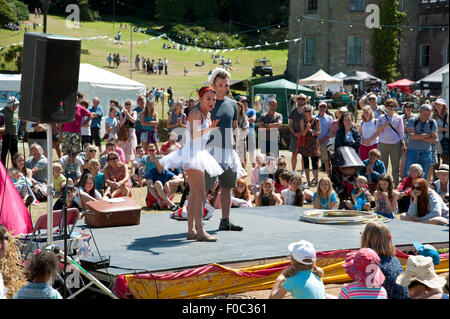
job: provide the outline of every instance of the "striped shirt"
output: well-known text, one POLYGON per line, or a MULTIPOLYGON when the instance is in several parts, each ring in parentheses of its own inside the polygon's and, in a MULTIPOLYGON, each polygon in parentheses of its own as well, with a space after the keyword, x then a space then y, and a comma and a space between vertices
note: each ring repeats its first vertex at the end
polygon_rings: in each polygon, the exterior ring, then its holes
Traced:
POLYGON ((369 288, 360 283, 356 282, 351 284, 350 284, 343 287, 339 295, 339 299, 388 299, 386 290, 382 287, 376 288, 369 288))

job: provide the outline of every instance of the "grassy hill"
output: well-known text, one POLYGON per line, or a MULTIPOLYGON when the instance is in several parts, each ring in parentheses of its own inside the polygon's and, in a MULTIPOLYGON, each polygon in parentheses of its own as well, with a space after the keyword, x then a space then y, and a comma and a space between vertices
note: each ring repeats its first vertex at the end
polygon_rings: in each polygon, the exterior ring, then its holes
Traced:
MULTIPOLYGON (((54 16, 48 16, 47 25, 47 33, 85 38, 99 36, 107 36, 113 39, 119 30, 121 30, 123 46, 107 39, 82 40, 82 48, 90 53, 81 55, 81 62, 90 64, 107 69, 126 77, 130 78, 130 63, 123 63, 117 68, 108 68, 107 57, 109 53, 118 53, 122 56, 126 56, 130 60, 130 47, 128 43, 131 37, 133 42, 143 41, 139 46, 134 46, 132 52, 133 56, 131 60, 133 67, 131 78, 144 84, 148 87, 173 87, 175 97, 183 97, 187 98, 195 93, 195 85, 208 79, 208 72, 218 66, 211 60, 211 53, 203 53, 203 49, 199 52, 194 48, 188 51, 182 51, 171 49, 163 49, 163 44, 169 42, 162 39, 156 39, 148 41, 146 46, 144 41, 155 37, 154 35, 149 35, 139 32, 130 33, 130 29, 120 29, 120 22, 113 23, 104 21, 83 23, 80 28, 67 28, 65 18, 54 16), (167 58, 169 62, 169 75, 151 75, 134 69, 134 58, 138 54, 143 57, 157 60, 167 58), (196 67, 195 63, 200 63, 203 59, 205 63, 205 67, 196 67), (184 76, 184 67, 190 72, 184 76)), ((275 75, 284 73, 287 62, 287 44, 281 44, 277 47, 264 47, 259 50, 236 50, 218 54, 230 59, 233 63, 231 74, 233 79, 246 79, 251 77, 251 70, 255 59, 265 57, 271 59, 275 75), (235 64, 237 57, 240 63, 235 64)), ((18 31, 0 30, 0 47, 5 45, 22 42, 24 31, 18 31)), ((34 15, 30 15, 29 24, 34 22, 42 24, 42 17, 35 20, 34 15)), ((42 26, 39 26, 35 31, 42 32, 42 26)), ((32 25, 28 25, 29 31, 33 31, 32 25)))

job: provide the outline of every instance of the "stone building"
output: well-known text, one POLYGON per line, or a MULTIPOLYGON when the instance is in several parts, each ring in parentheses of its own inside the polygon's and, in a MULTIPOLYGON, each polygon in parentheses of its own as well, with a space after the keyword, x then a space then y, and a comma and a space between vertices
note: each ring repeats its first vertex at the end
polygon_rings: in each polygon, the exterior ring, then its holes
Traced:
MULTIPOLYGON (((290 7, 289 40, 301 37, 300 41, 290 42, 288 56, 286 75, 289 80, 294 82, 298 79, 304 78, 322 69, 331 75, 341 72, 349 74, 355 70, 365 71, 377 77, 374 67, 374 62, 371 52, 371 37, 373 29, 367 27, 366 23, 373 11, 366 12, 366 8, 371 5, 375 5, 380 1, 374 0, 291 0, 290 7)), ((398 4, 400 9, 406 12, 406 19, 403 23, 404 26, 425 26, 421 29, 416 27, 403 29, 399 55, 401 71, 401 77, 417 80, 433 72, 448 63, 448 14, 449 0, 399 0, 398 4), (443 28, 427 28, 426 26, 447 26, 443 28)))

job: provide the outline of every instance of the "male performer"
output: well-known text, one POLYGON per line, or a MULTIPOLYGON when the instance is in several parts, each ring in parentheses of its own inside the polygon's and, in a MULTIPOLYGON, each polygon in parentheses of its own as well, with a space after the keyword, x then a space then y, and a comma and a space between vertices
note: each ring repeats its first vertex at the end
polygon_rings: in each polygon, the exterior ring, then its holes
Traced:
MULTIPOLYGON (((207 148, 212 147, 212 154, 219 163, 225 172, 219 176, 220 194, 222 217, 218 230, 225 230, 240 231, 244 228, 231 222, 230 223, 231 193, 231 189, 236 187, 237 173, 238 170, 234 167, 232 159, 232 154, 235 144, 233 135, 233 131, 237 128, 237 121, 238 107, 236 101, 228 97, 228 95, 231 75, 225 69, 216 68, 212 73, 209 79, 210 83, 216 91, 216 103, 211 113, 211 121, 219 120, 218 125, 221 135, 214 134, 208 143, 207 148)), ((205 181, 206 189, 212 189, 214 186, 215 179, 210 177, 205 171, 205 181)))

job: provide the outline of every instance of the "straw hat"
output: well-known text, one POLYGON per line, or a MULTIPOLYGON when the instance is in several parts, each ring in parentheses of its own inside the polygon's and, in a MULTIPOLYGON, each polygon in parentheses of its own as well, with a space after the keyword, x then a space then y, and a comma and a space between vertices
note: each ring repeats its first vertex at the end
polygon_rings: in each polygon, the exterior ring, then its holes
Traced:
POLYGON ((302 93, 300 93, 296 98, 296 100, 301 99, 303 99, 308 100, 309 98, 308 96, 302 93))
POLYGON ((362 248, 357 251, 350 252, 346 257, 345 262, 342 266, 347 274, 355 281, 363 284, 369 287, 381 287, 384 282, 385 277, 381 270, 379 266, 380 259, 377 253, 373 250, 369 248, 362 248))
POLYGON ((444 287, 446 283, 445 279, 440 277, 435 273, 434 269, 433 258, 419 255, 417 256, 410 256, 407 261, 405 272, 399 275, 396 280, 396 283, 401 286, 408 287, 412 281, 418 281, 430 288, 440 288, 444 287))
POLYGON ((438 170, 436 170, 436 173, 447 173, 448 175, 449 171, 449 165, 445 164, 442 164, 440 165, 438 170))

